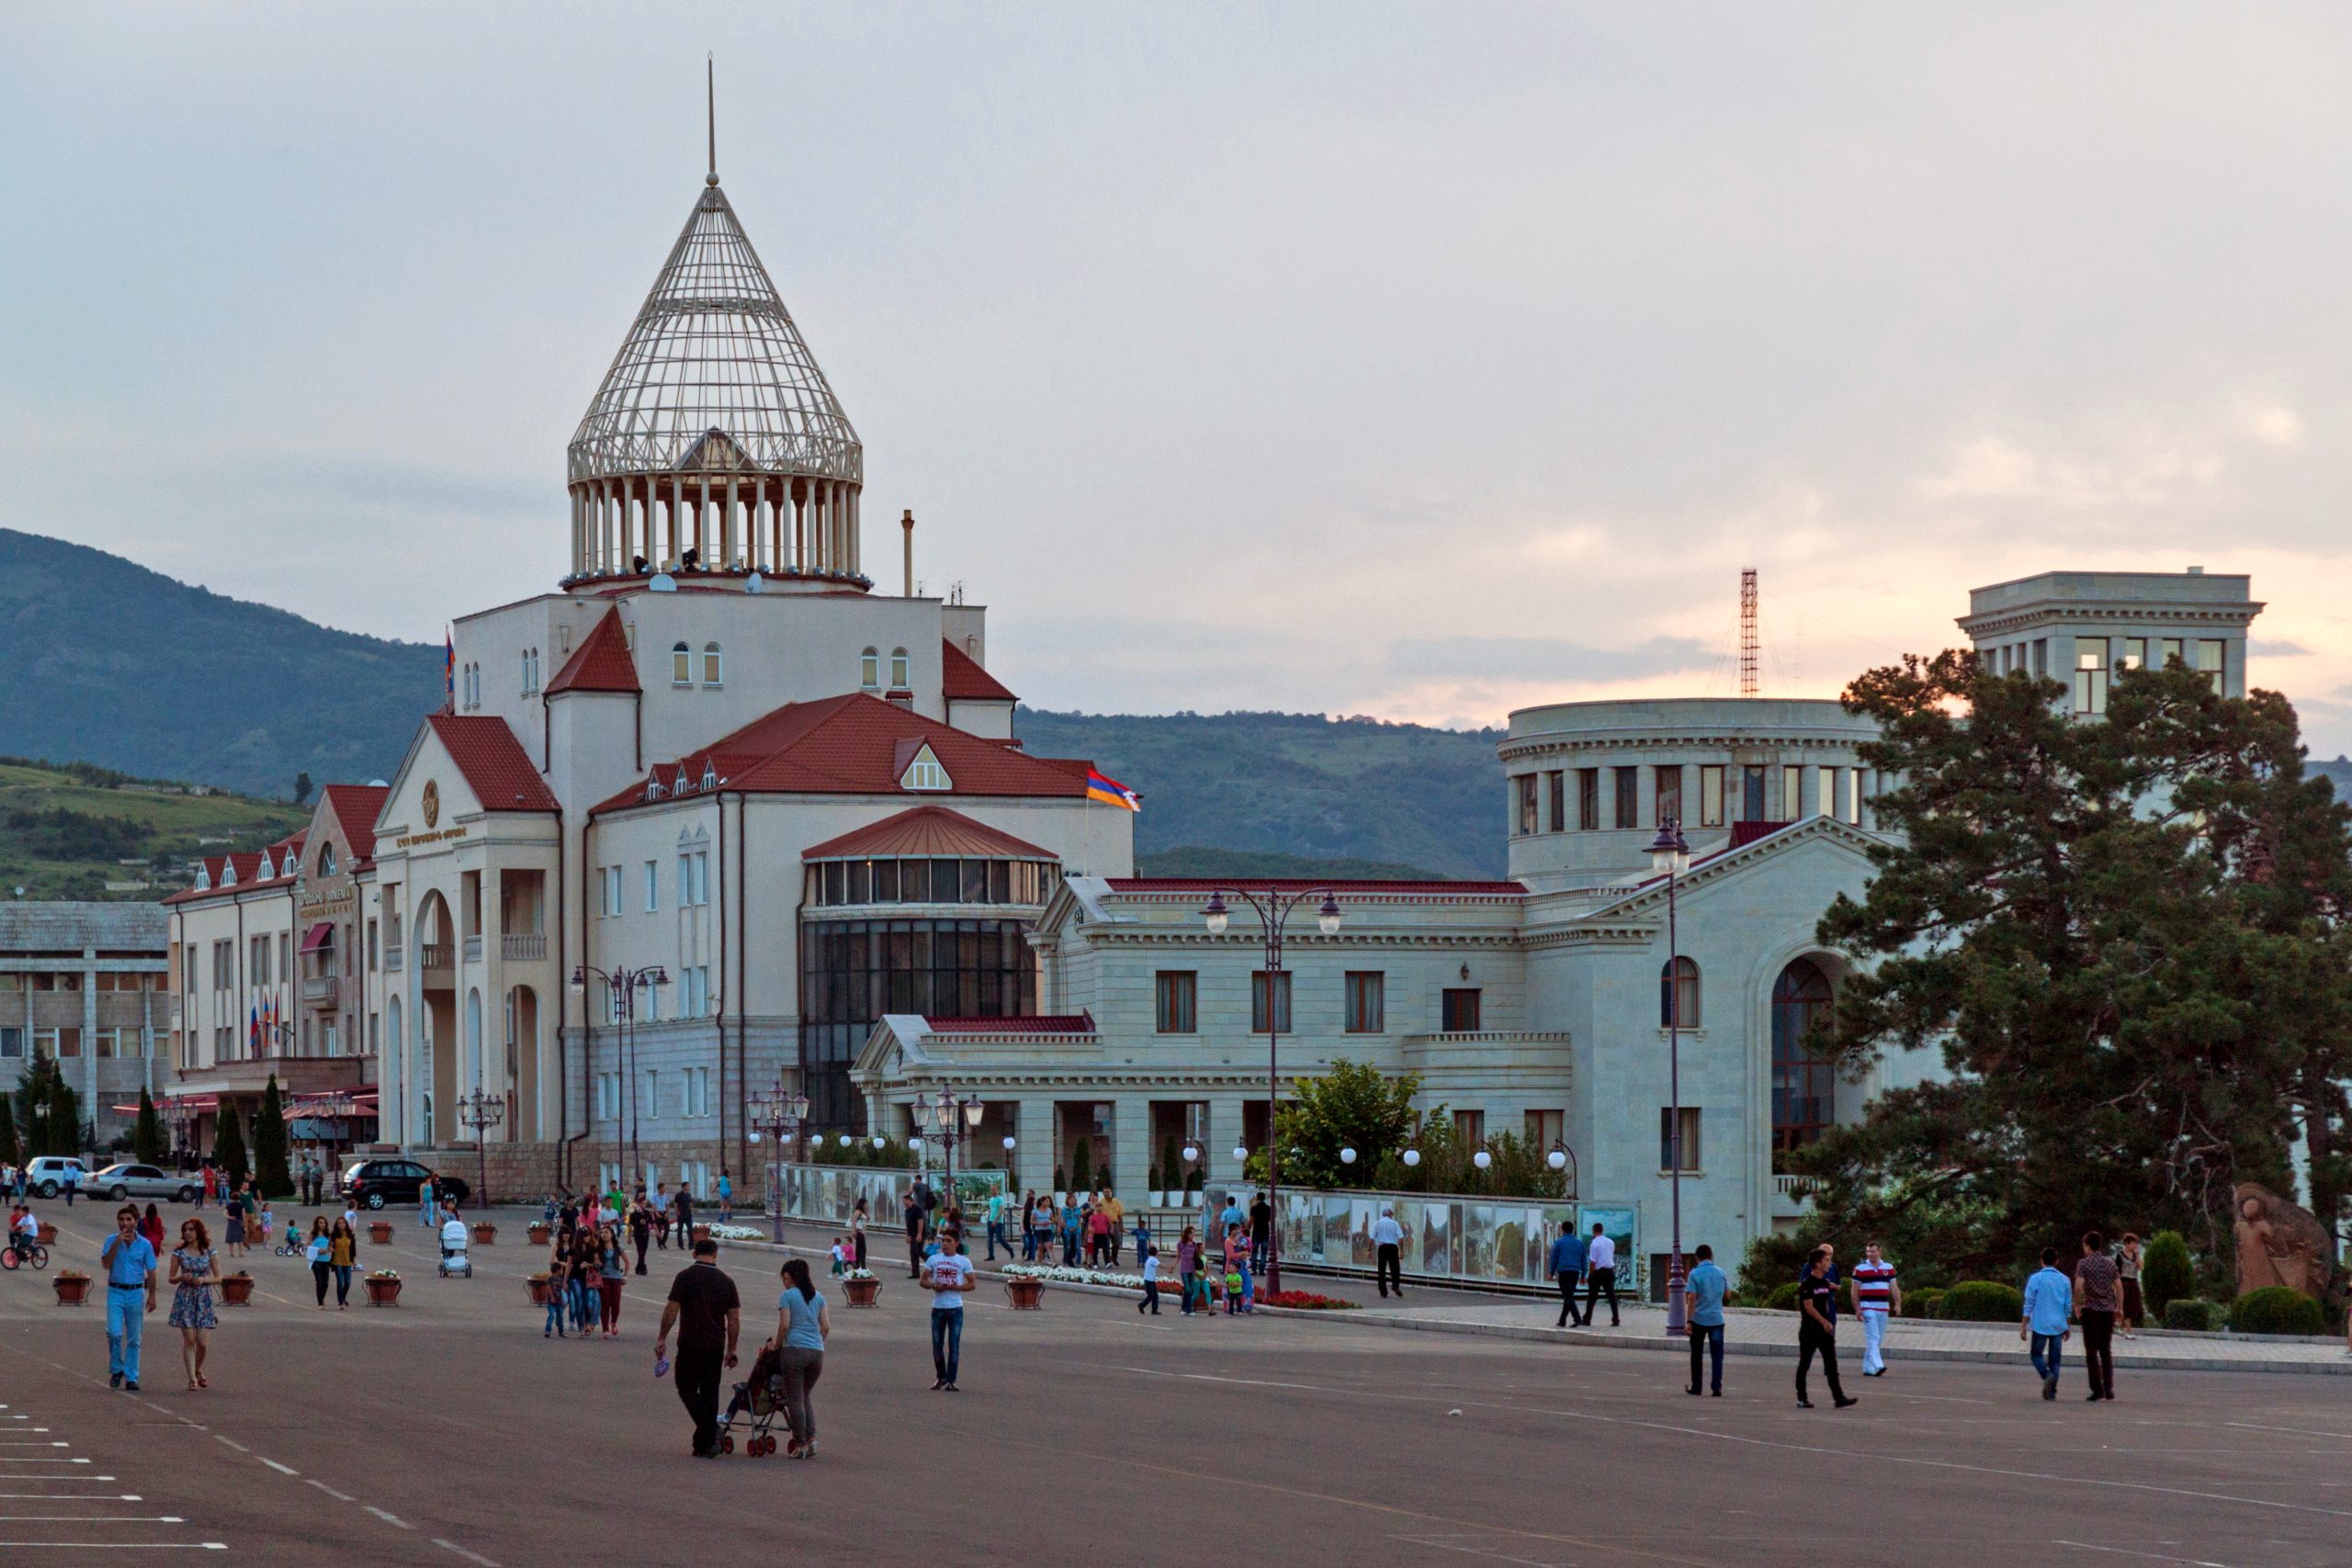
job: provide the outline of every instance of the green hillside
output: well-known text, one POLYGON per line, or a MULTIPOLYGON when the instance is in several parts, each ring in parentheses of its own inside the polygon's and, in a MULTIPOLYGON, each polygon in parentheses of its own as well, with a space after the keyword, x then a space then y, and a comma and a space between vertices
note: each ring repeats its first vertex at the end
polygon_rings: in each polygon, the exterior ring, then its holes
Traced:
POLYGON ((54 765, 0 757, 0 896, 44 899, 152 899, 186 882, 185 867, 196 857, 257 849, 307 823, 310 808, 227 794, 192 794, 187 786, 135 780, 85 764, 54 765))

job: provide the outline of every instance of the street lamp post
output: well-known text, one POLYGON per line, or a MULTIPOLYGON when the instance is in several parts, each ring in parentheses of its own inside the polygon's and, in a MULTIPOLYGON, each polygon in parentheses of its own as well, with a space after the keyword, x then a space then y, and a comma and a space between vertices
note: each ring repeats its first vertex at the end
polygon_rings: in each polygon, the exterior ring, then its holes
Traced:
POLYGON ((964 1099, 944 1086, 933 1100, 917 1094, 910 1108, 918 1140, 938 1142, 944 1150, 945 1199, 953 1208, 955 1192, 953 1162, 956 1146, 975 1134, 985 1111, 984 1101, 976 1094, 964 1099))
POLYGON ((478 1185, 476 1194, 478 1207, 486 1210, 491 1206, 487 1181, 486 1131, 502 1123, 505 1109, 503 1099, 478 1088, 469 1094, 458 1099, 460 1123, 474 1131, 478 1150, 478 1185))
POLYGON ((666 972, 660 964, 608 970, 583 964, 576 966, 569 983, 574 997, 584 998, 590 976, 605 980, 614 998, 614 1014, 617 1031, 616 1055, 628 1084, 627 1130, 621 1142, 626 1144, 632 1168, 625 1188, 633 1189, 643 1171, 639 1136, 641 1129, 636 1100, 634 1002, 636 992, 669 984, 666 972))
POLYGON ((1279 1076, 1279 1046, 1284 999, 1278 977, 1283 975, 1283 946, 1285 928, 1292 912, 1319 894, 1318 928, 1327 936, 1337 933, 1341 921, 1340 910, 1329 887, 1318 887, 1287 893, 1268 885, 1256 895, 1238 889, 1214 888, 1203 913, 1206 928, 1213 936, 1226 931, 1231 916, 1225 898, 1229 893, 1258 914, 1262 928, 1266 967, 1266 1014, 1269 1054, 1266 1145, 1269 1161, 1267 1200, 1271 1216, 1268 1240, 1267 1289, 1269 1294, 1280 1293, 1279 1150, 1275 1132, 1279 1076))
POLYGON ((780 1068, 775 1088, 752 1094, 747 1101, 752 1140, 757 1143, 764 1134, 773 1145, 775 1156, 769 1161, 769 1201, 772 1222, 772 1240, 780 1247, 783 1243, 783 1203, 780 1177, 786 1145, 793 1142, 808 1111, 809 1100, 806 1094, 786 1091, 780 1068))
POLYGON ((1683 1161, 1679 1083, 1679 1044, 1682 1010, 1677 916, 1677 894, 1679 876, 1688 871, 1690 849, 1679 831, 1678 818, 1664 818, 1650 849, 1653 869, 1667 878, 1669 955, 1662 991, 1669 1037, 1669 1119, 1667 1144, 1671 1163, 1669 1168, 1671 1232, 1667 1286, 1667 1335, 1672 1337, 1687 1336, 1686 1278, 1680 1228, 1679 1180, 1683 1161))

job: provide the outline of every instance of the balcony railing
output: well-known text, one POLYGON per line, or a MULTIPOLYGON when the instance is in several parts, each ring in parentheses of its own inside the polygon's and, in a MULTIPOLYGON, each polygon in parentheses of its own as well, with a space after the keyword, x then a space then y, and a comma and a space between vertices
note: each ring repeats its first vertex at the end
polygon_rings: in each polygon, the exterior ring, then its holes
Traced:
POLYGON ((302 1001, 306 1004, 331 1007, 335 1006, 339 999, 339 981, 337 976, 308 976, 302 978, 300 988, 302 1001))
POLYGON ((478 933, 465 936, 463 940, 464 949, 464 960, 468 963, 480 963, 483 954, 483 944, 481 936, 478 933))
POLYGON ((1806 1176, 1775 1173, 1771 1178, 1776 1196, 1796 1202, 1810 1201, 1817 1179, 1806 1176))
POLYGON ((419 944, 420 968, 426 971, 449 969, 453 967, 454 960, 453 947, 448 942, 419 944))
POLYGON ((507 961, 537 961, 547 957, 547 939, 544 933, 506 933, 502 936, 502 957, 507 961))

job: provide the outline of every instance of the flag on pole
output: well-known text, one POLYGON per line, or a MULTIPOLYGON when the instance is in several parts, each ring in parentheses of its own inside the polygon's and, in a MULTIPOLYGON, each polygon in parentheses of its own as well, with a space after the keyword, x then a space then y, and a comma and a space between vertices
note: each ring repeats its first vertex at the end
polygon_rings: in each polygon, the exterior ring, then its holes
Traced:
POLYGON ((456 702, 454 647, 453 637, 445 627, 445 711, 456 712, 456 702))
POLYGON ((1114 805, 1133 812, 1140 812, 1140 797, 1137 793, 1096 770, 1090 769, 1087 778, 1087 795, 1090 799, 1114 805))

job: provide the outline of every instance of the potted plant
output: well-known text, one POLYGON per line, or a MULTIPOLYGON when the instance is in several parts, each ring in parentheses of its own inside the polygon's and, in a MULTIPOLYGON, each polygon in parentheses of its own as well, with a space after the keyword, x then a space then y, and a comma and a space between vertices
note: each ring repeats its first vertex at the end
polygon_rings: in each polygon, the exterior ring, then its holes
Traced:
POLYGON ((38 1240, 41 1246, 51 1246, 55 1244, 59 1234, 55 1224, 44 1219, 38 1223, 38 1240))
POLYGON ((544 1307, 548 1302, 552 1276, 548 1272, 542 1271, 526 1276, 526 1285, 531 1304, 537 1307, 544 1307))
POLYGON ((372 1243, 378 1245, 388 1245, 392 1241, 393 1224, 390 1220, 372 1219, 368 1222, 369 1238, 372 1243))
POLYGON ((1147 1203, 1155 1206, 1164 1205, 1165 1201, 1160 1183, 1161 1176, 1159 1166, 1154 1165, 1147 1168, 1147 1203))
POLYGON ((530 1244, 536 1247, 543 1247, 550 1244, 552 1235, 552 1228, 547 1222, 530 1222, 526 1233, 530 1244))
POLYGON ((488 1221, 480 1221, 473 1224, 471 1227, 472 1239, 476 1244, 486 1246, 494 1245, 496 1230, 495 1224, 488 1221))
POLYGON ((396 1305, 403 1281, 398 1272, 390 1269, 373 1270, 364 1278, 364 1284, 372 1306, 396 1305))
POLYGON ((711 1239, 711 1226, 705 1223, 695 1223, 692 1228, 692 1239, 696 1242, 711 1239))
POLYGON ((60 1305, 80 1305, 85 1302, 91 1283, 91 1277, 86 1273, 69 1269, 51 1276, 52 1282, 60 1305))
POLYGON ((844 1286, 850 1307, 872 1307, 876 1305, 880 1282, 878 1278, 871 1269, 853 1269, 844 1276, 844 1286))
POLYGON ((1006 1289, 1012 1307, 1016 1310, 1041 1310, 1044 1280, 1035 1277, 1015 1275, 1007 1279, 1006 1289))
POLYGON ((248 1271, 240 1269, 237 1273, 222 1277, 220 1283, 223 1302, 231 1305, 243 1305, 248 1303, 254 1281, 248 1271))

